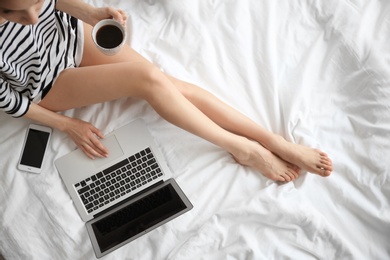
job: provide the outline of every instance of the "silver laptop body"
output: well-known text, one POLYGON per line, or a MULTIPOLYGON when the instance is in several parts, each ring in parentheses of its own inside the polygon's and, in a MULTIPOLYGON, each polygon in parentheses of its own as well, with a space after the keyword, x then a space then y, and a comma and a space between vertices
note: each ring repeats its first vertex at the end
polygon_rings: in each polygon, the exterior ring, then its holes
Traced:
MULTIPOLYGON (((172 174, 154 141, 145 124, 140 118, 108 134, 101 142, 109 149, 109 157, 91 160, 78 149, 56 160, 55 165, 67 189, 82 220, 87 222, 86 226, 92 242, 96 256, 100 257, 131 241, 155 228, 184 213, 193 207, 172 177, 172 174), (103 222, 119 211, 124 212, 130 216, 136 214, 131 212, 137 206, 136 202, 146 204, 140 198, 146 200, 151 197, 162 196, 153 194, 165 194, 169 197, 166 201, 160 202, 167 205, 171 204, 178 209, 171 212, 161 212, 164 216, 158 216, 159 212, 153 212, 153 208, 145 209, 146 211, 140 215, 134 216, 135 220, 128 220, 128 223, 122 223, 123 227, 104 227, 103 222), (127 236, 112 238, 113 234, 119 234, 121 229, 126 230, 127 236), (152 215, 154 219, 146 220, 147 215, 152 215), (143 220, 151 222, 142 224, 143 220), (116 243, 111 243, 112 239, 116 243)), ((158 208, 155 201, 151 203, 154 208, 158 208)))

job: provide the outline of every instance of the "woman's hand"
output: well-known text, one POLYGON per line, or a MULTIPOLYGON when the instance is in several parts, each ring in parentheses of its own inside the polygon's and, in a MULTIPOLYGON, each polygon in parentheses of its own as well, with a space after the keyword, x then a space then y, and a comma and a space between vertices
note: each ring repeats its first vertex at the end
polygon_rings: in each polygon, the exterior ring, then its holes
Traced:
POLYGON ((103 146, 99 139, 105 138, 104 136, 99 129, 98 129, 91 124, 81 120, 68 117, 51 111, 41 106, 31 102, 30 108, 24 116, 30 119, 60 130, 68 134, 75 143, 89 158, 93 159, 96 157, 108 157, 108 152, 107 148, 103 146))
POLYGON ((126 26, 127 17, 124 11, 110 7, 104 7, 98 8, 91 5, 87 3, 82 0, 75 0, 71 1, 65 0, 58 0, 56 5, 56 9, 60 10, 73 16, 93 26, 101 20, 106 19, 110 19, 112 18, 116 20, 124 26, 126 26))
POLYGON ((119 22, 122 26, 126 27, 127 16, 126 15, 123 10, 112 8, 114 7, 104 7, 100 8, 95 8, 94 10, 88 18, 89 20, 87 21, 83 20, 93 26, 98 22, 101 20, 106 19, 114 19, 119 22))
POLYGON ((99 157, 103 158, 108 156, 108 150, 102 144, 99 139, 103 139, 104 137, 100 130, 95 127, 91 124, 81 120, 72 118, 69 118, 64 126, 63 131, 66 132, 75 143, 89 158, 94 159, 95 157, 99 157))

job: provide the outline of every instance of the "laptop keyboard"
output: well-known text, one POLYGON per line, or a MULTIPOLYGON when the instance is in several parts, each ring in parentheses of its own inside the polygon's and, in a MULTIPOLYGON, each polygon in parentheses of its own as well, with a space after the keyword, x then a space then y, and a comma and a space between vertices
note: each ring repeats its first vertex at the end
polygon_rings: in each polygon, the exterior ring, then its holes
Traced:
POLYGON ((143 186, 163 175, 163 174, 150 148, 145 149, 114 165, 74 185, 88 213, 90 213, 119 198, 134 190, 138 189, 143 186))

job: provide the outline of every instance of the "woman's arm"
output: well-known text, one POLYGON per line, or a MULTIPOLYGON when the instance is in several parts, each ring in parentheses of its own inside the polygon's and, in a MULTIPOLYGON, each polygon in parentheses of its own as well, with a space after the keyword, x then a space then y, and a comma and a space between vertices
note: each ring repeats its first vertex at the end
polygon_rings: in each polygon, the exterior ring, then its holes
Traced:
POLYGON ((93 26, 99 21, 103 19, 113 18, 119 22, 124 26, 127 18, 124 12, 111 7, 107 7, 97 8, 87 3, 82 0, 58 0, 56 5, 56 9, 71 15, 76 18, 81 20, 93 26))
MULTIPOLYGON (((48 110, 36 104, 32 103, 25 117, 60 130, 68 134, 78 147, 90 158, 101 157, 108 157, 108 150, 102 145, 98 138, 104 138, 104 137, 100 130, 88 123, 81 120, 68 117, 48 110)), ((127 17, 123 11, 110 7, 97 8, 81 0, 57 0, 56 9, 66 13, 93 26, 102 19, 113 18, 125 26, 127 17)))
POLYGON ((53 112, 42 107, 32 102, 28 111, 25 115, 25 117, 30 119, 60 130, 67 133, 76 144, 86 155, 92 159, 96 157, 107 157, 108 153, 107 149, 103 146, 99 140, 99 138, 105 138, 101 131, 89 123, 85 122, 81 120, 72 118, 53 112))

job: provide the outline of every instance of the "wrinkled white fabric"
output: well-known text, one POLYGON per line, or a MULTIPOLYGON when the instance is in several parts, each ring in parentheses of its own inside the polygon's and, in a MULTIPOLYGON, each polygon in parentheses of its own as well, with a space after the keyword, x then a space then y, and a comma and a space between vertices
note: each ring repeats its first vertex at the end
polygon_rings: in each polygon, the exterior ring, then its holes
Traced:
MULTIPOLYGON (((292 141, 323 149, 333 159, 334 172, 328 179, 305 173, 297 181, 280 186, 251 169, 238 165, 228 153, 205 141, 171 125, 159 117, 146 102, 129 99, 120 100, 69 111, 64 114, 91 122, 106 133, 139 117, 144 119, 161 149, 177 181, 194 205, 192 210, 167 224, 108 255, 104 259, 389 259, 390 221, 390 167, 388 157, 390 149, 390 2, 375 0, 302 0, 296 1, 264 0, 225 1, 221 0, 195 1, 163 0, 104 1, 88 0, 95 5, 112 5, 125 10, 128 15, 128 43, 167 73, 202 86, 267 128, 292 141)), ((0 129, 0 252, 8 259, 95 259, 86 230, 53 164, 55 159, 73 150, 75 146, 67 136, 56 130, 53 134, 42 173, 37 175, 20 172, 16 167, 28 121, 0 114, 0 129)))

